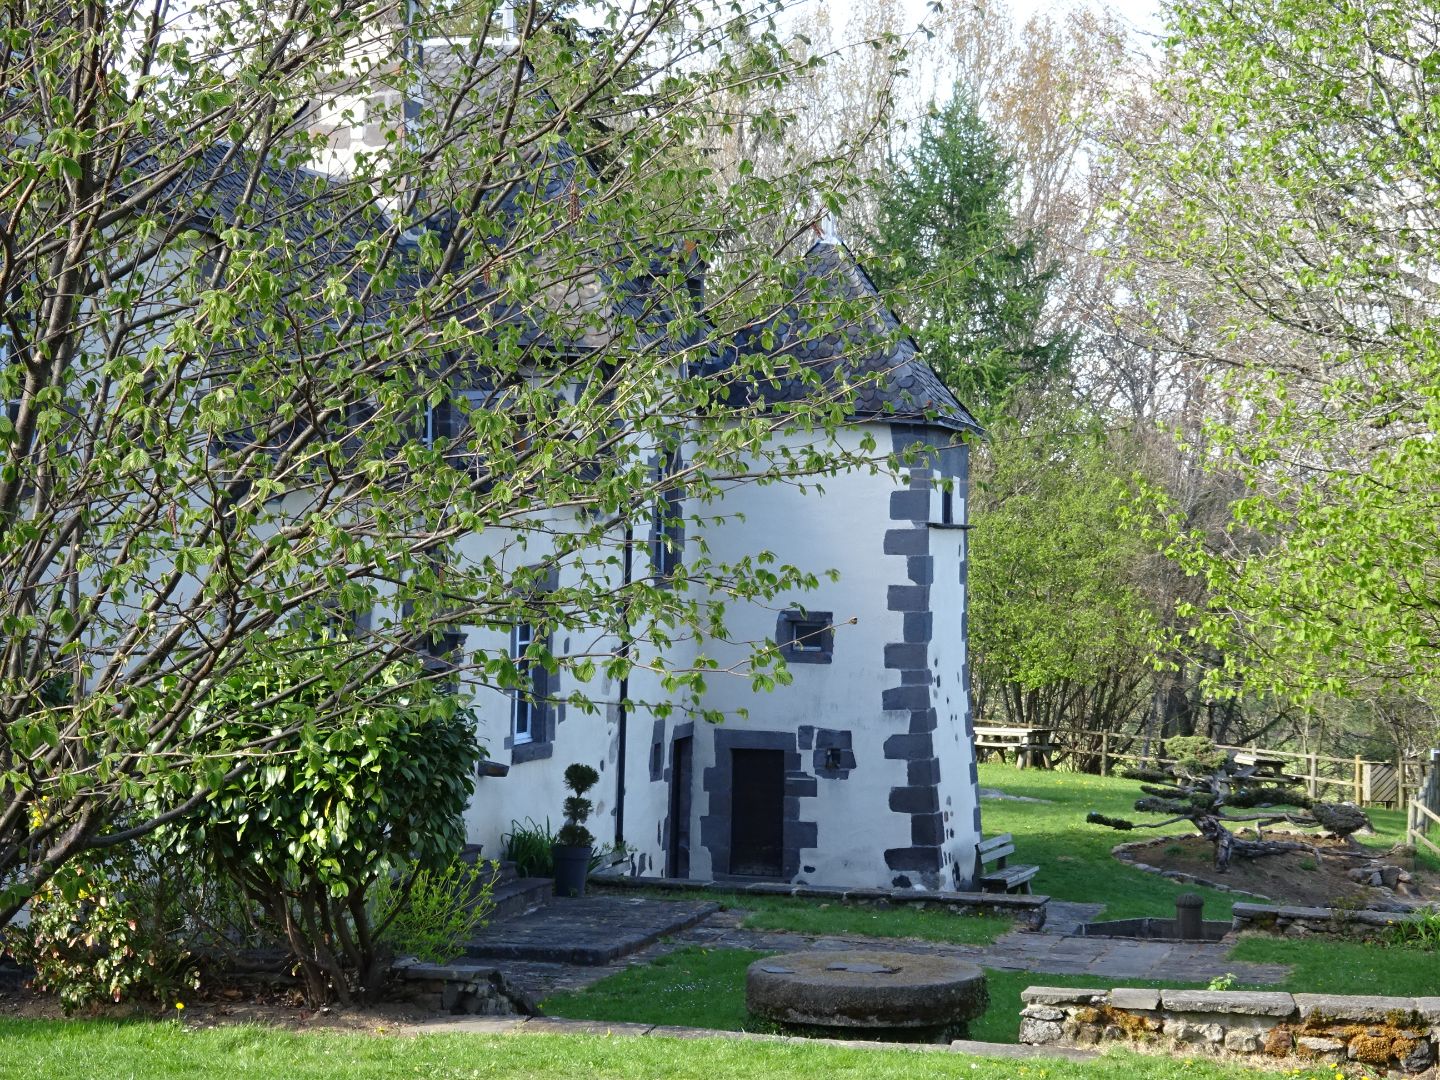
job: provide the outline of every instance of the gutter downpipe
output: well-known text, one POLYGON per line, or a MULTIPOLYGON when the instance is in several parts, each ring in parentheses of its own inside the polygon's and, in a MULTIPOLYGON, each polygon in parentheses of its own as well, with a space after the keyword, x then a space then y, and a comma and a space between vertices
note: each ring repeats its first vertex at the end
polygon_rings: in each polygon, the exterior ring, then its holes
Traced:
MULTIPOLYGON (((615 841, 617 848, 624 843, 625 787, 627 754, 629 672, 627 668, 619 679, 617 712, 618 742, 616 788, 615 841)), ((628 660, 631 645, 628 606, 628 589, 632 582, 633 566, 633 525, 626 523, 623 557, 621 620, 618 653, 621 658, 628 660)))

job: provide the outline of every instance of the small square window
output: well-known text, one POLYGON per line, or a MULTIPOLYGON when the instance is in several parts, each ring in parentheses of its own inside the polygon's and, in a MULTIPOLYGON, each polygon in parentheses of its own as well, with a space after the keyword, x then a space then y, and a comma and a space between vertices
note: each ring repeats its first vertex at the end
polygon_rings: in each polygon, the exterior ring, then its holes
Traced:
POLYGON ((792 636, 791 647, 798 652, 825 652, 825 639, 830 627, 827 623, 812 621, 806 622, 796 622, 792 624, 792 636))
POLYGON ((776 640, 782 656, 790 663, 830 663, 833 652, 834 632, 832 613, 791 610, 780 613, 777 625, 776 640))

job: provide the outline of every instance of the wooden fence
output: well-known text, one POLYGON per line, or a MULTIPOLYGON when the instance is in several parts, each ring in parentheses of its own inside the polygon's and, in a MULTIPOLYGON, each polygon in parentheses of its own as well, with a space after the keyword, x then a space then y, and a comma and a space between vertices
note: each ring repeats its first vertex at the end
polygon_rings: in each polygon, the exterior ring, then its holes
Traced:
POLYGON ((1407 842, 1417 847, 1423 846, 1440 857, 1440 847, 1428 837, 1431 825, 1440 823, 1440 750, 1432 750, 1425 776, 1410 799, 1407 812, 1407 842))
MULTIPOLYGON (((1366 760, 1360 757, 1344 758, 1311 753, 1217 744, 1217 748, 1233 753, 1238 762, 1258 765, 1262 773, 1295 778, 1303 782, 1310 797, 1352 802, 1361 806, 1402 806, 1407 792, 1421 786, 1429 759, 1400 757, 1387 761, 1366 760)), ((1112 734, 1104 733, 1098 754, 1101 775, 1108 775, 1116 763, 1153 764, 1168 763, 1171 759, 1156 754, 1146 755, 1112 749, 1112 734)), ((1440 814, 1440 793, 1430 809, 1440 814)), ((1440 771, 1432 767, 1430 774, 1433 779, 1440 771)))

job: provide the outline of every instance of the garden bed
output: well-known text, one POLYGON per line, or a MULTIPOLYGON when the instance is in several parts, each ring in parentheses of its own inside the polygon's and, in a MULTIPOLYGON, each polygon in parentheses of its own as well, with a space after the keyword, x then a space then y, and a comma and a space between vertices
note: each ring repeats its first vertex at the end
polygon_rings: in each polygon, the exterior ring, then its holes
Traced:
POLYGON ((1116 858, 1136 868, 1158 873, 1180 883, 1194 883, 1286 904, 1305 906, 1332 906, 1337 898, 1352 906, 1382 908, 1388 905, 1410 905, 1440 899, 1440 882, 1428 869, 1416 867, 1412 851, 1401 847, 1383 851, 1357 848, 1345 841, 1267 830, 1265 839, 1300 841, 1312 846, 1316 851, 1290 851, 1252 859, 1237 858, 1223 875, 1214 869, 1214 845, 1198 835, 1158 837, 1120 845, 1113 850, 1116 858), (1409 881, 1398 880, 1387 870, 1386 879, 1396 883, 1394 887, 1377 887, 1354 879, 1351 874, 1373 865, 1401 869, 1409 881))

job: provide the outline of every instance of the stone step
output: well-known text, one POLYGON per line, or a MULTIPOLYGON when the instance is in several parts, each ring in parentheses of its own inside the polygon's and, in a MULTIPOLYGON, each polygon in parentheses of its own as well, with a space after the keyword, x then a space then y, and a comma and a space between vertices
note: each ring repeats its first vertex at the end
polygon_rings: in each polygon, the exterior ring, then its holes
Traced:
POLYGON ((718 909, 718 904, 692 901, 659 901, 638 897, 589 895, 578 898, 557 898, 524 917, 493 921, 466 946, 466 956, 476 959, 549 962, 587 966, 602 965, 646 947, 663 937, 690 928, 718 909))
POLYGON ((495 906, 489 917, 491 921, 516 918, 534 912, 546 904, 553 895, 553 879, 543 878, 520 878, 513 876, 513 871, 509 880, 497 883, 492 892, 492 899, 495 906))

